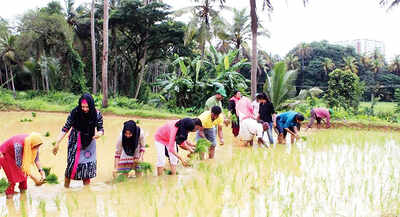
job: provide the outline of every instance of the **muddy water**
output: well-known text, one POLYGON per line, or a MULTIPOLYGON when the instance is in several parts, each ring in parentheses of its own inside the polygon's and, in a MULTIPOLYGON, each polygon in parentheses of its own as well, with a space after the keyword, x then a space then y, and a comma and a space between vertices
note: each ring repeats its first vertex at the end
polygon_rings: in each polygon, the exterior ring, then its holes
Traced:
MULTIPOLYGON (((293 146, 285 146, 279 145, 269 149, 261 148, 241 148, 231 135, 230 128, 224 128, 226 146, 218 146, 215 160, 202 162, 194 161, 194 168, 178 168, 179 176, 156 177, 154 173, 140 178, 131 178, 127 183, 111 184, 116 139, 126 118, 113 116, 104 116, 105 136, 97 141, 98 175, 89 187, 83 187, 80 182, 73 182, 71 189, 65 189, 62 184, 37 187, 30 182, 27 194, 17 194, 13 200, 6 200, 4 194, 0 196, 0 216, 147 216, 236 216, 380 216, 400 216, 400 137, 399 133, 346 130, 327 130, 308 133, 307 140, 299 142, 293 146)), ((68 114, 38 113, 33 122, 21 123, 20 119, 32 117, 30 112, 0 112, 0 140, 3 141, 12 135, 34 131, 42 133, 51 132, 47 144, 41 147, 40 156, 42 165, 52 167, 62 183, 66 160, 66 152, 67 144, 65 139, 57 157, 51 154, 51 142, 55 140, 68 114)), ((153 136, 158 126, 162 125, 167 120, 149 120, 141 119, 140 126, 146 131, 146 142, 150 145, 145 154, 145 161, 155 164, 156 158, 153 136)))
MULTIPOLYGON (((60 113, 46 113, 36 112, 36 117, 32 117, 31 112, 0 112, 0 141, 4 141, 14 135, 33 132, 38 132, 44 135, 47 132, 51 133, 49 137, 45 137, 45 144, 40 147, 40 160, 43 167, 51 167, 53 172, 59 177, 60 185, 46 185, 39 187, 34 186, 32 180, 28 179, 28 193, 22 196, 22 202, 25 197, 34 204, 28 208, 28 216, 38 211, 35 207, 35 201, 44 200, 52 203, 59 195, 70 194, 79 199, 79 205, 84 206, 89 202, 88 208, 85 212, 93 213, 94 210, 91 203, 93 198, 88 197, 88 195, 96 195, 96 197, 102 197, 97 193, 110 190, 113 188, 109 185, 112 180, 112 172, 114 168, 114 162, 115 144, 122 129, 123 123, 129 118, 110 115, 104 116, 104 123, 105 135, 97 140, 97 177, 92 180, 92 184, 90 188, 83 188, 81 181, 71 181, 71 189, 65 190, 63 185, 67 154, 67 137, 64 138, 57 156, 52 155, 52 142, 56 141, 58 135, 66 120, 68 114, 60 113), (21 122, 20 120, 25 118, 34 120, 31 122, 21 122), (81 198, 85 198, 82 202, 81 198)), ((145 143, 149 145, 144 155, 144 161, 155 165, 157 157, 154 145, 154 134, 159 127, 169 120, 142 119, 138 118, 140 121, 139 125, 145 132, 145 143)), ((20 209, 20 204, 19 193, 14 199, 16 203, 12 203, 8 200, 5 204, 5 197, 3 193, 0 197, 0 216, 7 212, 11 215, 21 215, 12 212, 20 209)), ((224 128, 225 138, 226 146, 217 147, 217 157, 231 157, 233 140, 229 131, 231 128, 224 128)), ((181 174, 190 174, 191 169, 179 168, 181 174)), ((155 168, 152 174, 142 179, 150 179, 155 175, 155 168)), ((180 149, 182 156, 186 156, 185 151, 180 149)), ((5 177, 4 172, 0 171, 0 177, 5 177)), ((68 211, 66 215, 61 212, 60 216, 68 216, 68 211)), ((194 132, 190 137, 193 142, 194 136, 194 132)), ((171 177, 163 178, 169 180, 171 177)), ((34 174, 39 177, 39 173, 34 174)), ((173 178, 172 183, 176 182, 173 178)))

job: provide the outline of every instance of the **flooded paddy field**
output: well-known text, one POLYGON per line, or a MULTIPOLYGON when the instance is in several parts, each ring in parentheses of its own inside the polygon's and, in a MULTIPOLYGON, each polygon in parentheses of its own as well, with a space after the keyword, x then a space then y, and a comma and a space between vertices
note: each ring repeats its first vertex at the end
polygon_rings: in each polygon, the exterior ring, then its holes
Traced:
MULTIPOLYGON (((178 167, 178 175, 156 177, 155 167, 152 173, 140 178, 130 178, 124 183, 112 184, 112 174, 114 163, 115 144, 126 117, 104 116, 105 135, 97 141, 97 176, 88 187, 83 187, 81 182, 73 181, 69 190, 63 187, 67 150, 67 139, 64 140, 57 156, 51 154, 52 147, 51 143, 55 141, 68 115, 57 113, 37 113, 35 118, 28 112, 0 112, 0 141, 21 133, 39 132, 43 134, 49 132, 50 136, 45 138, 46 143, 40 148, 40 160, 43 167, 50 167, 60 180, 60 184, 55 185, 45 184, 37 188, 30 179, 28 190, 25 194, 16 194, 12 200, 7 200, 4 194, 0 194, 0 216, 149 216, 180 216, 184 217, 225 216, 231 217, 252 216, 356 216, 368 217, 400 216, 400 134, 393 132, 353 130, 349 129, 337 129, 307 132, 307 139, 292 146, 277 145, 271 148, 248 148, 240 147, 239 143, 232 135, 228 127, 224 127, 225 145, 217 147, 215 160, 193 161, 193 167, 189 168, 178 167), (20 122, 25 118, 30 118, 33 122, 20 122)), ((157 156, 153 136, 157 128, 168 120, 140 119, 140 126, 146 133, 145 143, 149 144, 144 156, 145 161, 155 165, 157 156)), ((180 150, 181 156, 186 156, 185 152, 180 150)), ((0 177, 6 177, 1 170, 0 177)))

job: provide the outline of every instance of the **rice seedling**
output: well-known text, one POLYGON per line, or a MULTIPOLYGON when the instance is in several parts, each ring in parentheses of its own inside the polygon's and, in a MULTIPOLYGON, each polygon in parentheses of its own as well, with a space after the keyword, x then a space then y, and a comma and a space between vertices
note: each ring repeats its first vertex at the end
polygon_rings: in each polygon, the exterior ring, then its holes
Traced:
POLYGON ((140 124, 141 121, 138 119, 136 120, 136 124, 140 124))
POLYGON ((58 178, 55 174, 51 173, 53 174, 49 174, 48 177, 47 175, 45 181, 50 184, 59 184, 58 178))
POLYGON ((50 175, 51 168, 49 167, 44 167, 42 168, 44 172, 46 177, 49 175, 50 175))
POLYGON ((39 208, 41 211, 42 217, 46 217, 46 202, 43 200, 42 199, 39 203, 39 208))
POLYGON ((120 183, 125 182, 129 179, 128 178, 126 174, 119 174, 113 181, 113 183, 120 183))
POLYGON ((50 136, 50 132, 48 130, 44 135, 45 137, 49 137, 50 136))
POLYGON ((26 118, 22 119, 21 118, 20 122, 32 122, 32 119, 26 118))
POLYGON ((32 112, 31 114, 34 119, 37 115, 36 112, 32 112))
POLYGON ((152 173, 153 170, 151 169, 153 169, 151 164, 147 162, 140 162, 137 167, 137 171, 140 172, 144 172, 145 174, 152 173))
POLYGON ((9 184, 6 178, 1 178, 0 181, 0 193, 4 193, 8 187, 9 185, 9 184))
POLYGON ((58 194, 54 200, 56 206, 58 211, 62 210, 61 209, 61 202, 60 197, 58 194))

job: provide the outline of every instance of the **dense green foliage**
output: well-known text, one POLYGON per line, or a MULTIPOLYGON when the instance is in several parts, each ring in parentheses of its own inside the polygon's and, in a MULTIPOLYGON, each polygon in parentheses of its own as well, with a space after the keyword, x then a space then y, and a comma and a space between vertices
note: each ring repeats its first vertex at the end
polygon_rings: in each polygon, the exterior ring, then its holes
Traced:
POLYGON ((347 109, 353 109, 355 112, 358 108, 363 92, 364 87, 362 83, 360 83, 358 76, 354 73, 348 70, 337 69, 330 73, 329 72, 329 77, 328 88, 327 92, 325 96, 329 106, 334 107, 341 107, 347 109))
MULTIPOLYGON (((249 94, 250 64, 251 17, 248 11, 232 9, 233 20, 229 22, 220 16, 222 10, 227 11, 231 8, 220 8, 226 1, 196 1, 189 7, 172 11, 170 6, 158 1, 122 0, 110 2, 108 83, 110 101, 109 107, 101 111, 127 115, 134 115, 150 117, 171 117, 175 114, 198 114, 202 112, 205 101, 220 87, 224 87, 227 94, 223 103, 225 107, 234 90, 239 90, 245 95, 249 94), (179 22, 176 17, 186 13, 191 16, 188 23, 179 22)), ((76 104, 79 94, 93 90, 91 39, 90 5, 75 5, 73 1, 67 0, 63 6, 59 1, 49 2, 47 6, 25 12, 14 26, 0 18, 0 87, 16 91, 12 93, 2 91, 0 98, 0 109, 10 108, 28 110, 59 111, 70 111, 76 104)), ((360 109, 367 114, 388 120, 390 115, 374 112, 376 104, 380 101, 395 101, 395 89, 400 83, 400 55, 389 62, 377 51, 366 54, 358 54, 354 48, 322 41, 309 43, 301 43, 288 52, 285 58, 271 54, 266 50, 257 50, 258 65, 257 82, 258 91, 266 90, 277 109, 287 109, 288 103, 302 107, 305 101, 315 107, 318 97, 330 98, 329 105, 347 108, 352 107, 355 113, 359 99, 353 100, 354 96, 337 99, 332 98, 335 93, 328 91, 330 73, 336 69, 350 70, 365 86, 362 101, 371 101, 371 107, 360 109), (289 99, 312 87, 322 89, 323 93, 317 97, 296 97, 300 104, 289 99)), ((104 4, 101 0, 95 6, 94 23, 95 33, 94 41, 96 49, 97 89, 101 86, 101 66, 103 41, 102 34, 104 4)), ((259 23, 257 36, 268 36, 269 32, 259 23)), ((99 109, 102 96, 95 95, 96 104, 99 109)))
POLYGON ((267 76, 268 79, 264 86, 264 90, 268 93, 269 97, 275 108, 279 109, 286 100, 294 96, 295 88, 293 84, 297 76, 296 71, 292 70, 288 71, 285 62, 278 62, 274 67, 271 73, 271 76, 267 76))

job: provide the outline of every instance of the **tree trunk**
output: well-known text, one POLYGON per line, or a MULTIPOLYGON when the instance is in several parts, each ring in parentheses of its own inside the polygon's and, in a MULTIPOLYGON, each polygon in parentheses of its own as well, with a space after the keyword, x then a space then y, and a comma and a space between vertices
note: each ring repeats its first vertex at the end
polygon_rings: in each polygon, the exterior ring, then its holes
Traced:
POLYGON ((109 6, 108 0, 104 0, 104 14, 103 33, 103 50, 102 69, 102 90, 103 98, 102 105, 105 109, 108 105, 108 77, 107 73, 108 65, 108 12, 109 6))
POLYGON ((143 57, 140 62, 141 68, 140 72, 138 76, 139 77, 138 80, 136 87, 134 98, 137 99, 137 98, 139 94, 145 71, 145 67, 147 55, 147 47, 144 48, 144 53, 143 57))
POLYGON ((0 69, 0 87, 3 83, 2 71, 0 69))
POLYGON ((93 78, 92 85, 92 92, 94 96, 97 92, 97 90, 96 77, 97 77, 96 72, 96 49, 95 38, 95 34, 94 15, 94 0, 92 0, 91 7, 91 38, 92 56, 92 80, 93 78))
POLYGON ((10 89, 9 79, 8 74, 7 66, 4 62, 6 76, 7 88, 10 89))
MULTIPOLYGON (((147 43, 144 43, 144 51, 143 56, 140 62, 141 66, 141 70, 138 76, 139 77, 138 80, 136 87, 134 98, 134 99, 138 99, 137 98, 139 94, 140 90, 144 75, 145 71, 145 68, 147 56, 147 43)), ((144 6, 147 6, 151 1, 152 0, 144 0, 144 6)), ((148 37, 148 33, 146 33, 146 40, 148 37)))
POLYGON ((250 0, 250 11, 251 21, 252 41, 252 51, 251 60, 252 64, 251 69, 251 96, 254 100, 256 94, 257 88, 257 38, 257 33, 258 21, 256 11, 256 0, 250 0))
POLYGON ((12 69, 12 67, 10 64, 10 70, 11 82, 13 94, 14 100, 16 97, 16 93, 15 89, 14 80, 12 69))

